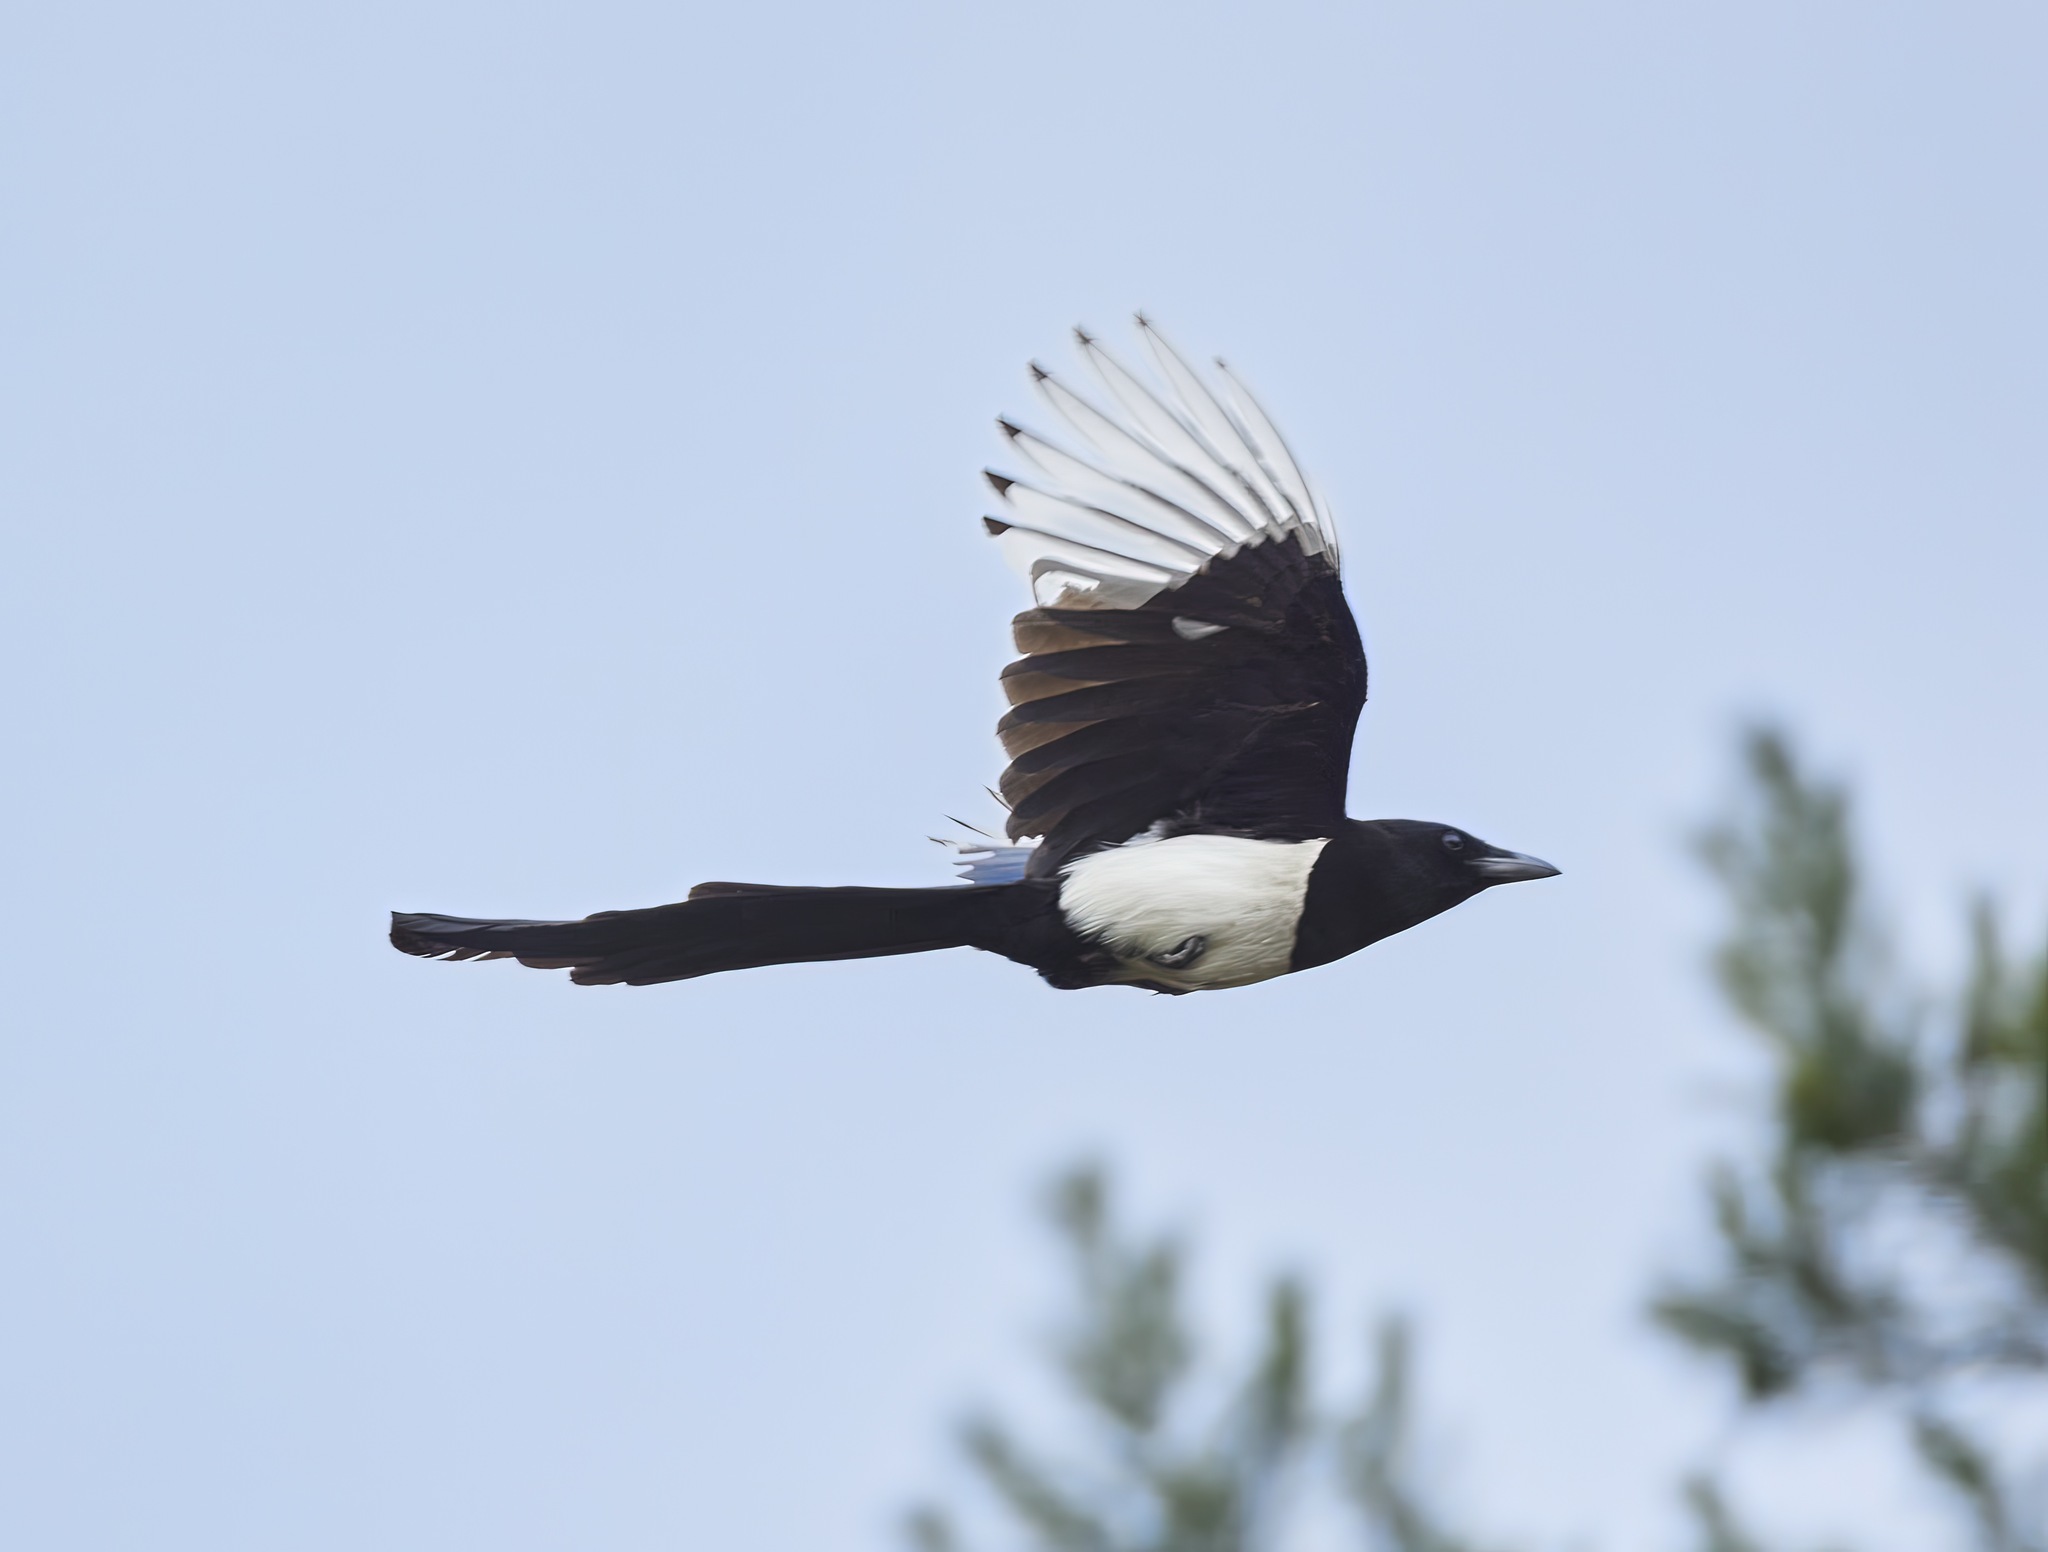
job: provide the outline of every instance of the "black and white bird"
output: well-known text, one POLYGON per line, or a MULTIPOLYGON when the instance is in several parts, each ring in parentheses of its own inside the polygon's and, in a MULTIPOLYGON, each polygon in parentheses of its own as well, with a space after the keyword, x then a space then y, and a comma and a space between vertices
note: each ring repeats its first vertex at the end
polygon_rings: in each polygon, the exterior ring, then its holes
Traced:
POLYGON ((1151 387, 1084 332, 1078 342, 1103 391, 1092 401, 1034 363, 1030 375, 1068 434, 1063 444, 1000 420, 1017 475, 988 474, 1008 513, 984 525, 1029 584, 1036 604, 1013 621, 1019 658, 1001 674, 1011 708, 997 728, 1010 762, 999 783, 1013 843, 970 851, 963 882, 923 889, 702 883, 679 903, 563 921, 470 919, 395 913, 390 941, 407 954, 452 959, 514 958, 531 967, 568 970, 577 984, 653 984, 741 968, 976 947, 1031 967, 1057 989, 1123 984, 1171 994, 1243 986, 1335 961, 1503 883, 1554 876, 1556 867, 1439 822, 1348 819, 1344 804, 1354 729, 1368 692, 1361 636, 1342 592, 1336 534, 1327 510, 1271 422, 1222 361, 1214 388, 1139 317, 1139 332, 1161 380, 1151 387))

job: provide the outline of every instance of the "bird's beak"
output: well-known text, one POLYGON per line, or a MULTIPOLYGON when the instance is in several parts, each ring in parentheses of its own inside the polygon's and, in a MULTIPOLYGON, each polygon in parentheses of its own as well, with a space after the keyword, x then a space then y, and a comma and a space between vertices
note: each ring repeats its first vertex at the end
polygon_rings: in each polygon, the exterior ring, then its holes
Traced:
POLYGON ((1504 851, 1496 851, 1473 859, 1467 865, 1482 877, 1488 885, 1545 878, 1560 875, 1561 869, 1530 855, 1504 851))

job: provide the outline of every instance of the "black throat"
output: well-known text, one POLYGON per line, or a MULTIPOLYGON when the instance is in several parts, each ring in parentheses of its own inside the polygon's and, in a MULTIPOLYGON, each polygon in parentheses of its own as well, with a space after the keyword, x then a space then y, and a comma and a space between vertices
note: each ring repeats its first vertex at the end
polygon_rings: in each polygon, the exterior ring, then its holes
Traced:
POLYGON ((1446 874, 1380 821, 1350 821, 1324 848, 1310 874, 1289 968, 1296 971, 1332 962, 1449 909, 1478 892, 1480 886, 1446 874))

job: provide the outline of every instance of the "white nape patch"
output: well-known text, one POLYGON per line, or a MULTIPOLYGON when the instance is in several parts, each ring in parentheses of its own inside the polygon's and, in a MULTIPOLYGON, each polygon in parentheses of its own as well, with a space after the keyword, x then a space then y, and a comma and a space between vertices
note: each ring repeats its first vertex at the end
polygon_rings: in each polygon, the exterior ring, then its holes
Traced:
POLYGON ((1130 980, 1152 981, 1189 991, 1248 985, 1288 972, 1311 870, 1328 840, 1285 842, 1212 835, 1185 835, 1162 840, 1146 837, 1077 859, 1063 870, 1059 905, 1070 929, 1101 942, 1123 962, 1130 980), (1155 961, 1196 937, 1207 939, 1206 949, 1180 969, 1168 968, 1155 961))

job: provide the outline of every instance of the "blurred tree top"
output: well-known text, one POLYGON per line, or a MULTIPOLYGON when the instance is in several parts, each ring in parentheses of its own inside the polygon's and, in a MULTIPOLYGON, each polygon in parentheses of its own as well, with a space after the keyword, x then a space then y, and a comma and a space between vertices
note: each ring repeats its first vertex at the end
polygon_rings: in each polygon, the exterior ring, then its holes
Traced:
MULTIPOLYGON (((1762 729, 1746 738, 1740 798, 1700 847, 1731 908, 1716 975, 1730 1008, 1761 1040, 1770 1062, 1770 1101, 1752 1158, 1716 1165, 1707 1182, 1714 1232, 1706 1270, 1665 1283, 1651 1304, 1658 1325, 1736 1378, 1751 1410, 1823 1385, 1847 1386, 1896 1410, 1925 1471, 1955 1494, 1975 1552, 2048 1552, 2048 1462, 2030 1483, 1965 1421, 1973 1395, 2048 1378, 2048 952, 2015 959, 1988 903, 1973 910, 1973 958, 1959 990, 1936 999, 1906 989, 1864 890, 1843 789, 1805 773, 1783 735, 1762 729)), ((1367 1552, 1484 1552, 1429 1496, 1412 1420, 1412 1342, 1401 1320, 1382 1321, 1366 1396, 1330 1414, 1315 1399, 1307 1288, 1296 1278, 1274 1279, 1263 1292, 1261 1328, 1241 1373, 1204 1364, 1183 1304, 1185 1248, 1171 1236, 1144 1237, 1118 1222, 1104 1172, 1084 1166, 1054 1183, 1050 1215, 1073 1282, 1073 1312, 1051 1356, 1079 1426, 1064 1451, 1033 1447, 992 1414, 969 1419, 959 1440, 1009 1545, 1039 1552, 1280 1552, 1296 1500, 1317 1493, 1341 1502, 1367 1552)), ((1685 1484, 1700 1552, 1768 1552, 1709 1477, 1685 1484)), ((968 1552, 954 1517, 929 1505, 908 1516, 905 1533, 918 1552, 968 1552)))
POLYGON ((1969 1506, 1980 1548, 2019 1552, 2048 1547, 2048 1504, 2010 1484, 1960 1415, 1989 1382, 2048 1382, 2048 952, 2015 961, 1987 901, 1972 910, 1970 963, 1958 991, 1930 1000, 1902 988, 1886 935, 1865 895, 1844 790, 1805 774, 1782 734, 1760 729, 1745 743, 1746 786, 1732 814, 1701 837, 1700 851, 1731 905, 1731 925, 1716 957, 1717 978, 1729 1006, 1762 1042, 1772 1064, 1771 1111, 1757 1159, 1716 1167, 1708 1181, 1720 1266, 1701 1279, 1668 1283, 1652 1306, 1663 1327, 1735 1373, 1753 1405, 1828 1383, 1852 1386, 1899 1407, 1923 1464, 1969 1506))

